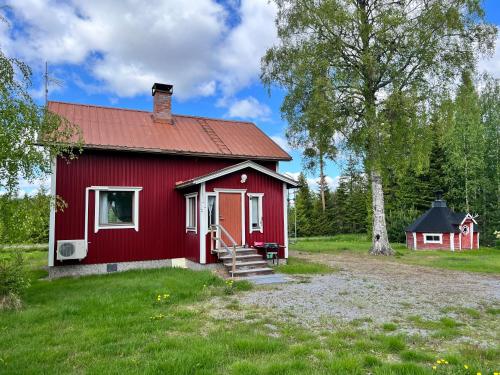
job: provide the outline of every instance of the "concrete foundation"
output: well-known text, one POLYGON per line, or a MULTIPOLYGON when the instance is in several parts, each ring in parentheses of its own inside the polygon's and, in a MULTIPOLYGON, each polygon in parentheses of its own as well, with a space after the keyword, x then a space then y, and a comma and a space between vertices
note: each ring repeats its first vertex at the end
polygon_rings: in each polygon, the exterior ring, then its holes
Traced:
POLYGON ((137 269, 151 269, 168 267, 181 268, 186 268, 196 270, 206 270, 222 268, 224 267, 222 263, 208 264, 200 264, 184 258, 178 258, 174 259, 143 261, 110 263, 86 265, 83 264, 79 265, 56 266, 48 268, 49 275, 48 279, 55 279, 63 277, 77 277, 89 275, 93 275, 120 272, 137 269))

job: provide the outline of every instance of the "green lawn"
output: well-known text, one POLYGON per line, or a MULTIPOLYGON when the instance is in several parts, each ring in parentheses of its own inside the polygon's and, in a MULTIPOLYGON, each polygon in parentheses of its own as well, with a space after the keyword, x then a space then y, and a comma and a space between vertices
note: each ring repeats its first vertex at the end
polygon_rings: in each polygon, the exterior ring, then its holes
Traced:
POLYGON ((294 257, 289 257, 286 264, 275 267, 275 271, 280 273, 291 274, 326 274, 338 271, 338 270, 325 264, 312 262, 301 259, 294 257))
MULTIPOLYGON (((0 374, 21 373, 91 373, 234 374, 450 374, 492 374, 500 359, 500 349, 468 344, 451 345, 448 338, 426 338, 401 331, 398 325, 390 322, 382 326, 368 321, 334 324, 334 328, 314 329, 276 318, 275 312, 241 306, 233 294, 249 288, 245 283, 232 287, 211 273, 176 269, 136 271, 106 275, 48 281, 40 279, 46 272, 35 268, 31 273, 32 286, 24 295, 25 307, 19 311, 0 312, 0 374), (435 364, 443 358, 448 364, 435 364)), ((37 268, 46 260, 46 252, 31 252, 28 261, 37 268)), ((450 322, 429 323, 415 317, 415 324, 428 325, 430 330, 451 326, 450 322)), ((481 319, 494 319, 498 311, 477 311, 481 319)), ((451 328, 460 332, 466 325, 458 323, 451 328)))
MULTIPOLYGON (((491 273, 500 273, 500 249, 483 248, 478 250, 458 251, 453 252, 449 251, 436 251, 420 250, 416 251, 408 250, 405 245, 396 243, 397 244, 391 244, 397 253, 395 257, 379 257, 382 259, 390 261, 397 261, 410 264, 465 271, 491 273)), ((345 252, 349 252, 361 256, 369 256, 367 253, 371 244, 369 239, 364 235, 338 235, 340 236, 327 237, 299 238, 297 242, 290 244, 290 249, 300 251, 315 253, 330 253, 335 254, 345 252)))

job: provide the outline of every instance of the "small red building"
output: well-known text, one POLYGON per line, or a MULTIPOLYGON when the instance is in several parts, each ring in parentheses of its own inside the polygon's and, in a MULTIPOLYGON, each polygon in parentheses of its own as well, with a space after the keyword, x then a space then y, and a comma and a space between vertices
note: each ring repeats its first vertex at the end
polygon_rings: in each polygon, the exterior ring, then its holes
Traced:
POLYGON ((198 268, 228 259, 216 251, 226 246, 238 245, 238 264, 251 263, 240 267, 243 276, 246 269, 267 269, 262 258, 252 246, 256 243, 274 243, 279 245, 278 257, 288 258, 287 213, 287 189, 298 185, 293 179, 278 173, 278 163, 292 158, 253 123, 171 114, 172 85, 154 84, 153 89, 153 112, 54 102, 49 102, 49 109, 79 126, 83 134, 84 150, 77 160, 67 163, 62 157, 55 160, 52 177, 52 193, 62 197, 68 205, 64 211, 52 212, 50 222, 49 275, 83 274, 177 265, 198 268))
POLYGON ((441 199, 437 199, 433 203, 431 208, 422 215, 412 224, 406 230, 406 241, 408 249, 431 249, 453 250, 475 249, 479 248, 479 229, 476 220, 468 213, 455 213, 448 208, 445 201, 441 199))

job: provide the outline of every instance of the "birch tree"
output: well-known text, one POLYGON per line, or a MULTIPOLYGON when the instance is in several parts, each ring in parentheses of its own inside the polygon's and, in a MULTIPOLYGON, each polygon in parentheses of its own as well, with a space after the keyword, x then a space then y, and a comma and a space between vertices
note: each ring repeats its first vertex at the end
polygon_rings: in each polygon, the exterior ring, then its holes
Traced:
POLYGON ((283 117, 289 124, 286 134, 288 140, 293 148, 302 150, 304 168, 311 173, 319 170, 319 189, 323 214, 326 209, 326 196, 327 184, 324 170, 328 160, 334 161, 337 151, 334 138, 335 132, 339 127, 334 111, 328 96, 332 89, 325 63, 316 62, 315 69, 311 69, 303 74, 297 85, 297 89, 294 95, 290 95, 286 97, 281 107, 283 117))
POLYGON ((276 22, 279 42, 265 53, 262 65, 262 80, 270 87, 274 84, 285 89, 288 96, 296 95, 302 77, 315 67, 317 61, 328 61, 328 75, 332 88, 329 97, 332 105, 342 105, 346 119, 344 131, 351 148, 362 154, 371 181, 372 191, 373 230, 371 254, 393 255, 387 236, 381 166, 385 163, 403 164, 413 162, 418 167, 426 152, 419 152, 425 145, 426 128, 421 116, 411 111, 425 112, 425 102, 436 92, 453 84, 458 74, 466 68, 472 68, 479 54, 493 51, 497 27, 486 23, 480 0, 275 0, 278 10, 276 22))
MULTIPOLYGON (((56 155, 62 155, 67 158, 74 158, 81 145, 81 134, 77 126, 50 112, 43 106, 37 105, 29 94, 31 83, 32 72, 29 66, 19 59, 10 57, 4 54, 0 47, 0 188, 14 192, 20 178, 32 180, 50 172, 52 158, 56 155)), ((7 22, 4 18, 0 17, 0 22, 7 22)))

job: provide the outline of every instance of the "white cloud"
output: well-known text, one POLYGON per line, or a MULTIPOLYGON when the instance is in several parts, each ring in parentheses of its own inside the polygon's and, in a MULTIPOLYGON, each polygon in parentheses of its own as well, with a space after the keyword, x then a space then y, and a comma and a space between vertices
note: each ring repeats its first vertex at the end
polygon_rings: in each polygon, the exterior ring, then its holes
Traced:
POLYGON ((496 48, 494 52, 492 57, 485 57, 481 59, 478 64, 478 72, 484 72, 488 73, 496 78, 500 78, 500 35, 499 35, 496 42, 496 48))
POLYGON ((227 116, 246 119, 253 119, 268 120, 271 113, 271 109, 266 105, 261 103, 255 98, 250 96, 244 99, 234 101, 230 104, 227 116))
POLYGON ((284 150, 288 152, 292 151, 291 150, 290 147, 286 138, 280 135, 275 135, 270 138, 276 143, 284 150))
POLYGON ((41 68, 46 59, 53 64, 76 64, 85 66, 107 92, 120 97, 132 96, 149 92, 153 82, 174 83, 176 95, 180 98, 214 95, 219 88, 224 96, 230 97, 258 77, 261 56, 276 39, 274 20, 276 8, 266 0, 244 0, 235 8, 241 21, 235 26, 230 25, 229 10, 215 0, 145 2, 136 0, 118 2, 111 0, 75 0, 67 4, 56 0, 11 0, 7 2, 12 8, 15 18, 12 23, 19 27, 7 29, 5 25, 0 25, 0 43, 4 51, 10 55, 23 58, 34 67, 41 68))
MULTIPOLYGON (((339 184, 340 178, 340 176, 335 176, 333 177, 329 176, 325 176, 325 179, 330 190, 332 191, 336 190, 339 184)), ((314 177, 316 178, 307 178, 307 181, 308 185, 312 190, 317 191, 319 190, 319 177, 314 177)), ((285 172, 284 174, 296 180, 298 180, 300 173, 301 172, 285 172)))

